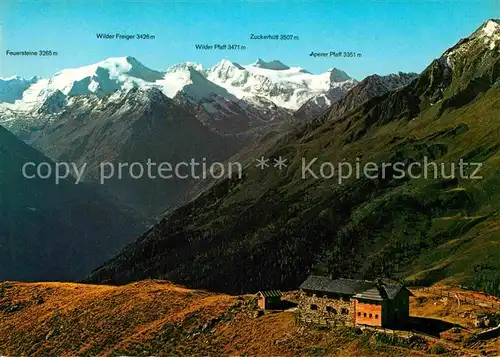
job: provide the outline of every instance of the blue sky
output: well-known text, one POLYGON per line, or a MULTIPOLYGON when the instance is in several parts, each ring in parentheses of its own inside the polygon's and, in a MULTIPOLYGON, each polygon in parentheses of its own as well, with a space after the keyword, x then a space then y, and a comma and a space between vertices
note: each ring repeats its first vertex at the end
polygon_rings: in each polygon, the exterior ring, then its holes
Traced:
POLYGON ((1 0, 0 10, 2 26, 0 76, 20 75, 26 77, 37 75, 47 77, 62 69, 94 63, 106 58, 131 55, 152 69, 163 70, 176 63, 194 61, 210 66, 225 58, 246 65, 260 58, 266 60, 279 59, 289 66, 300 66, 314 73, 319 73, 333 67, 342 69, 359 80, 373 73, 385 74, 398 71, 422 71, 428 63, 461 38, 467 36, 489 18, 500 18, 500 3, 496 1, 302 1, 220 1, 127 1, 25 1, 1 0), (97 40, 95 34, 102 32, 132 34, 144 33, 155 35, 155 40, 97 40), (4 55, 6 50, 16 51, 29 50, 50 50, 59 52, 57 57, 12 57, 4 55), (339 51, 352 51, 363 54, 361 58, 311 58, 310 51, 320 52, 339 51), (229 50, 211 51, 195 50, 195 44, 236 44, 247 46, 246 50, 234 51, 229 50), (299 36, 299 41, 249 40, 250 34, 289 34, 299 36))

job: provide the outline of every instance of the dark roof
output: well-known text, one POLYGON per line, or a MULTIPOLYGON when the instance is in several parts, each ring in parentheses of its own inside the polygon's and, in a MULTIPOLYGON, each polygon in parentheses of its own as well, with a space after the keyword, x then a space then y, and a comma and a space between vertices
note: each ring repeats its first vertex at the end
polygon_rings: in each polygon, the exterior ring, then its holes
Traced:
POLYGON ((402 285, 395 285, 383 284, 357 294, 353 297, 371 300, 378 300, 380 301, 386 299, 394 299, 404 286, 402 285))
POLYGON ((282 294, 280 290, 265 290, 257 292, 257 295, 260 294, 265 297, 280 297, 282 294))
POLYGON ((343 279, 332 279, 328 277, 311 275, 303 282, 299 289, 305 290, 329 293, 334 293, 348 295, 353 295, 366 290, 375 286, 377 282, 363 280, 343 279))
POLYGON ((394 299, 399 292, 404 288, 403 285, 399 284, 395 285, 383 285, 384 288, 387 294, 389 299, 394 299))
POLYGON ((380 282, 374 281, 347 279, 332 279, 328 277, 310 275, 300 287, 300 289, 305 290, 328 293, 334 293, 353 296, 358 298, 381 301, 387 299, 394 299, 401 290, 405 287, 400 284, 387 284, 380 282))

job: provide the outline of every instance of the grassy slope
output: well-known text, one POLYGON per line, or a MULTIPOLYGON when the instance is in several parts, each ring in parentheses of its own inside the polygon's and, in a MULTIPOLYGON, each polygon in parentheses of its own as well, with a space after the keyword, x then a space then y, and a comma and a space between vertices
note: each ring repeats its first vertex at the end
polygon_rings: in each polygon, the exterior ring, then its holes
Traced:
MULTIPOLYGON (((0 285, 0 355, 70 356, 150 355, 215 356, 227 355, 288 356, 298 355, 359 356, 410 356, 429 355, 424 352, 435 342, 430 342, 428 346, 414 349, 389 345, 379 342, 370 334, 357 335, 348 329, 341 328, 328 331, 295 324, 293 312, 270 313, 257 318, 253 317, 255 303, 250 296, 231 296, 191 290, 163 281, 148 280, 120 287, 57 283, 4 283, 0 285)), ((428 298, 436 314, 442 314, 446 306, 432 298, 428 298)), ((420 311, 424 300, 416 304, 414 300, 412 307, 420 311)))
MULTIPOLYGON (((60 180, 59 185, 55 183, 55 164, 38 151, 22 142, 4 128, 0 126, 0 280, 10 279, 34 281, 45 280, 68 280, 81 279, 97 264, 101 263, 117 252, 119 247, 131 241, 144 227, 133 214, 124 211, 97 187, 86 184, 75 185, 73 179, 60 180), (45 180, 40 178, 28 179, 23 177, 22 170, 24 164, 30 162, 37 164, 50 163, 53 175, 45 180)), ((28 166, 27 173, 32 174, 28 166)))
MULTIPOLYGON (((500 88, 494 88, 465 108, 446 112, 436 121, 432 107, 410 122, 400 121, 371 128, 360 140, 348 142, 344 139, 358 129, 349 121, 326 122, 302 137, 281 137, 271 144, 260 149, 268 157, 286 156, 290 165, 285 173, 270 169, 264 173, 249 165, 242 180, 225 181, 217 185, 193 203, 173 213, 140 241, 105 268, 113 270, 112 280, 119 282, 130 280, 118 271, 133 267, 134 272, 140 271, 138 278, 159 275, 194 285, 234 291, 256 290, 263 286, 295 287, 312 269, 351 276, 375 277, 379 276, 404 277, 429 283, 447 279, 495 292, 495 275, 500 269, 498 217, 499 210, 498 141, 500 126, 497 116, 500 106, 500 88), (439 162, 453 162, 464 156, 469 161, 483 162, 482 180, 371 180, 367 179, 353 180, 338 186, 335 178, 331 180, 300 179, 301 158, 319 157, 318 162, 355 161, 361 154, 363 162, 421 161, 424 155, 439 162), (156 259, 153 252, 166 252, 156 259), (130 251, 136 251, 130 260, 130 251)), ((105 281, 109 275, 108 269, 98 277, 105 281)))
MULTIPOLYGON (((492 293, 500 294, 498 276, 500 269, 500 227, 499 223, 500 203, 498 199, 500 180, 498 169, 500 161, 499 144, 500 124, 497 115, 500 109, 500 88, 495 88, 466 108, 446 113, 438 121, 426 120, 409 126, 407 130, 417 137, 428 136, 454 126, 464 125, 469 129, 466 133, 453 136, 441 141, 450 148, 448 153, 440 159, 445 162, 457 161, 460 156, 471 162, 479 162, 483 165, 480 172, 482 180, 458 180, 452 187, 440 188, 436 194, 458 200, 462 197, 466 200, 455 209, 447 213, 432 218, 426 235, 438 243, 431 250, 427 250, 405 271, 417 278, 437 276, 435 280, 448 277, 450 282, 468 281, 468 284, 492 293)), ((429 186, 428 182, 421 182, 421 190, 425 193, 429 186)), ((448 207, 452 207, 455 202, 446 202, 448 207)))

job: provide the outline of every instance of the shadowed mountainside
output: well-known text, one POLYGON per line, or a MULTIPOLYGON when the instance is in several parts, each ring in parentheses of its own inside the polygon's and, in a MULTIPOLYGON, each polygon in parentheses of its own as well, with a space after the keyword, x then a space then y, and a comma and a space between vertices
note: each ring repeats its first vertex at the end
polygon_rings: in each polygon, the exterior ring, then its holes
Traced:
MULTIPOLYGON (((37 164, 44 162, 49 163, 54 171, 55 164, 39 152, 20 141, 11 133, 0 126, 0 280, 65 280, 80 279, 90 272, 91 268, 111 257, 122 246, 132 240, 134 236, 145 229, 132 212, 125 212, 115 205, 106 195, 90 185, 82 184, 75 185, 73 179, 64 180, 57 184, 53 175, 47 179, 35 178, 31 179, 23 178, 22 169, 24 164, 30 162, 37 164)), ((35 173, 33 168, 28 174, 35 173)))
MULTIPOLYGON (((121 95, 118 100, 110 97, 89 99, 85 97, 75 99, 71 109, 58 114, 57 120, 48 123, 38 135, 33 137, 33 145, 57 161, 74 162, 80 165, 88 163, 85 180, 89 182, 98 182, 101 173, 100 166, 103 162, 112 162, 115 172, 111 179, 105 181, 105 186, 122 205, 132 207, 148 218, 162 214, 165 210, 182 201, 193 180, 176 178, 165 179, 158 176, 158 166, 165 161, 174 164, 193 161, 201 162, 204 157, 208 163, 225 159, 232 154, 242 144, 235 138, 222 136, 212 132, 185 109, 168 98, 157 89, 134 89, 129 92, 121 95), (120 179, 118 167, 119 163, 140 163, 144 168, 149 158, 155 165, 152 169, 152 178, 145 174, 138 178, 133 178, 127 165, 120 179)), ((112 172, 108 167, 106 174, 112 172)))

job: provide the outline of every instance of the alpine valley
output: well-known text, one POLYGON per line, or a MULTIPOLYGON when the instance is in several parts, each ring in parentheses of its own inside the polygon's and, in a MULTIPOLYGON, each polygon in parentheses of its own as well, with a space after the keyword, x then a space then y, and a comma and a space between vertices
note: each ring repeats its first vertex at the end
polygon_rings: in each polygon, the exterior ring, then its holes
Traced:
POLYGON ((339 68, 315 75, 299 67, 290 67, 277 60, 267 62, 261 59, 245 66, 224 59, 210 69, 190 61, 162 71, 150 69, 132 57, 110 58, 88 66, 63 70, 48 78, 7 78, 0 80, 0 124, 16 136, 2 130, 4 161, 18 168, 26 161, 52 160, 88 165, 83 186, 66 184, 44 189, 44 181, 25 181, 3 167, 1 209, 10 214, 4 215, 0 233, 0 253, 9 266, 28 260, 20 275, 5 273, 5 278, 42 279, 82 279, 88 273, 87 282, 122 284, 150 277, 165 279, 191 287, 231 293, 251 292, 263 287, 294 288, 311 272, 358 278, 384 276, 420 284, 442 282, 465 285, 488 293, 499 294, 499 182, 498 172, 500 125, 496 117, 500 106, 499 20, 490 20, 430 63, 422 73, 400 73, 370 76, 358 82, 339 68), (394 172, 375 178, 351 178, 339 185, 335 179, 303 179, 301 169, 303 159, 333 162, 404 162, 405 168, 425 157, 441 163, 465 161, 481 163, 481 180, 435 177, 430 179, 394 178, 394 172), (111 179, 103 186, 98 184, 100 162, 188 161, 192 159, 219 161, 238 159, 244 166, 243 178, 225 178, 202 183, 192 180, 111 179), (52 255, 73 252, 82 244, 97 253, 73 270, 74 258, 60 259, 52 255), (286 158, 286 170, 261 170, 255 166, 255 157, 286 158), (136 232, 145 223, 150 229, 134 242, 122 231, 136 232), (51 216, 59 218, 53 236, 47 231, 51 216), (54 265, 45 276, 39 266, 49 259, 54 265), (80 234, 63 233, 78 225, 80 234), (121 248, 121 252, 105 263, 111 253, 121 248), (100 214, 79 214, 74 212, 96 212, 98 205, 100 214), (101 216, 108 216, 108 225, 102 225, 101 216), (11 192, 25 199, 12 199, 11 192), (55 269, 66 273, 51 275, 55 269), (90 247, 84 242, 93 236, 90 247), (87 199, 78 199, 85 191, 87 199))
MULTIPOLYGON (((27 80, 16 76, 0 80, 0 124, 54 160, 86 165, 85 182, 98 181, 100 164, 104 162, 119 163, 145 162, 149 159, 153 162, 188 162, 192 160, 223 161, 272 130, 280 131, 293 126, 299 120, 304 121, 326 110, 334 102, 346 95, 358 82, 339 69, 333 69, 316 76, 299 67, 289 67, 278 61, 266 62, 260 59, 251 65, 243 66, 224 59, 208 70, 198 64, 189 62, 173 66, 164 72, 149 69, 133 57, 111 58, 89 66, 64 70, 47 79, 37 77, 27 80), (293 115, 300 112, 301 118, 293 115)), ((106 181, 106 189, 124 206, 135 210, 145 219, 153 219, 167 210, 183 203, 205 186, 195 189, 191 180, 132 179, 127 178, 106 181)), ((382 79, 374 93, 380 93, 407 83, 415 76, 398 74, 382 79)))

